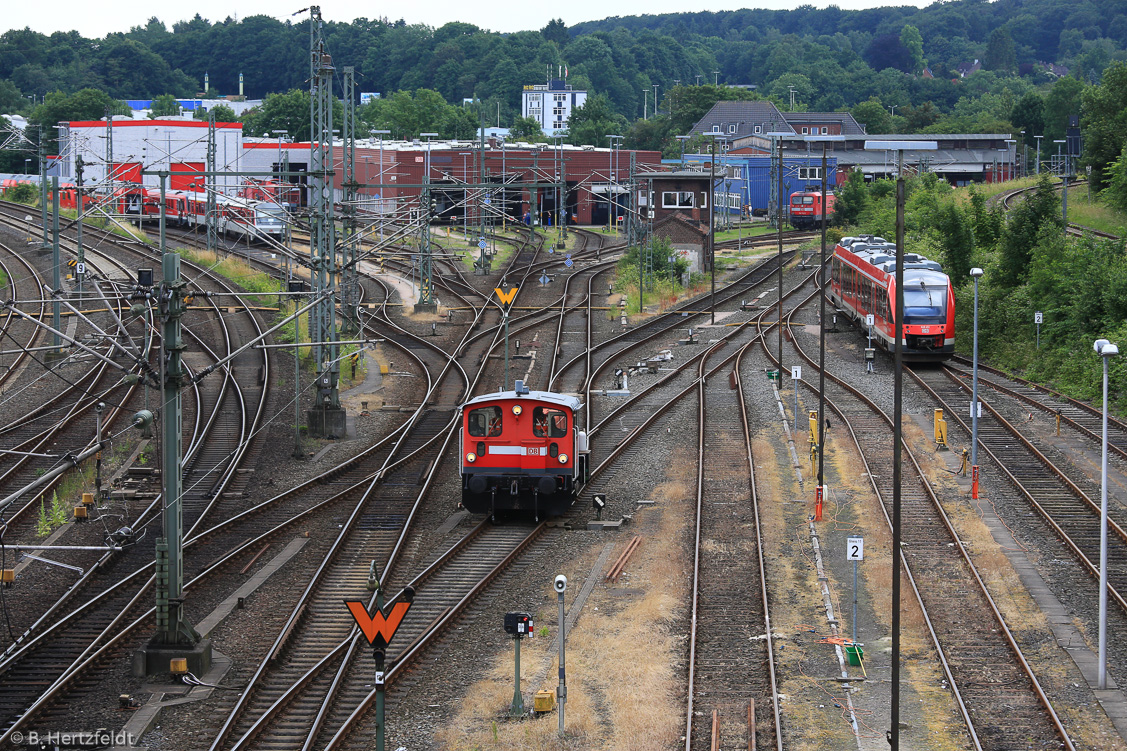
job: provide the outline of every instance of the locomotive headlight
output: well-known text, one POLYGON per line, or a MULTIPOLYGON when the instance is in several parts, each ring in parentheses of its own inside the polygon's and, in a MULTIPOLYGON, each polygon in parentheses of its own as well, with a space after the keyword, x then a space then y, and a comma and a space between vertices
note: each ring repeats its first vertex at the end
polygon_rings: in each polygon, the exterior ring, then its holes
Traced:
POLYGON ((473 463, 477 460, 475 459, 477 458, 475 454, 471 452, 466 454, 466 461, 469 463, 473 463))
POLYGON ((568 455, 564 453, 560 453, 562 454, 559 454, 558 459, 561 464, 566 464, 568 460, 568 455))
POLYGON ((518 404, 512 406, 512 412, 515 416, 519 416, 522 412, 522 406, 518 404))

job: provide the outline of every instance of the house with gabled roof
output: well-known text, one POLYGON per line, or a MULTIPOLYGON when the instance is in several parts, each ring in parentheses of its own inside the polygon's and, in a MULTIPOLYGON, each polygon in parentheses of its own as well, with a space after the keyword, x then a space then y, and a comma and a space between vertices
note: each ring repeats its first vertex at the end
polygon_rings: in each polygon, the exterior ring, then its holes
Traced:
POLYGON ((785 121, 797 135, 827 135, 862 136, 866 135, 865 128, 848 112, 791 112, 793 113, 781 113, 785 121))
POLYGON ((689 134, 696 135, 715 134, 724 136, 729 141, 747 136, 772 132, 793 131, 787 123, 784 116, 772 102, 764 100, 754 101, 718 101, 693 127, 689 134))

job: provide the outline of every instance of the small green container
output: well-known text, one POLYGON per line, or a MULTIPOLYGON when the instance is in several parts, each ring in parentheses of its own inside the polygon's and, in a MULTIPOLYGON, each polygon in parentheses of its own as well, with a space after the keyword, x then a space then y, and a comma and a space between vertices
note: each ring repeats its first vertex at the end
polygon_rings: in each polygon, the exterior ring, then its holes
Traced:
POLYGON ((859 645, 847 645, 845 649, 849 665, 854 666, 861 666, 864 656, 863 648, 859 645))

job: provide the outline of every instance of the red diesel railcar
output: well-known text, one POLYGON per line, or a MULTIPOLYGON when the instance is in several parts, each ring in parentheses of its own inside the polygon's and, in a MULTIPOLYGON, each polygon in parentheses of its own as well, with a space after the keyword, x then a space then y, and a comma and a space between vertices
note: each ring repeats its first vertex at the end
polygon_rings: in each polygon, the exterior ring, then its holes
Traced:
MULTIPOLYGON (((831 301, 865 329, 868 314, 873 316, 872 334, 875 342, 890 353, 895 345, 893 306, 896 294, 895 279, 896 263, 895 246, 877 237, 844 237, 834 250, 829 288, 831 301)), ((904 286, 903 357, 911 361, 939 361, 949 358, 954 353, 955 331, 955 302, 952 284, 940 265, 917 254, 904 254, 904 286)))

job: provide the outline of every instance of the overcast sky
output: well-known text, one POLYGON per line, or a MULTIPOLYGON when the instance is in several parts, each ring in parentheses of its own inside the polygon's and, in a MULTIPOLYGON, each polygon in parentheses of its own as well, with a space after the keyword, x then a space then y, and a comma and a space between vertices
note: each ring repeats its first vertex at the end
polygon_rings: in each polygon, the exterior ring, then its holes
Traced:
MULTIPOLYGON (((466 3, 460 0, 427 0, 423 2, 374 3, 357 0, 321 2, 322 16, 331 21, 349 21, 357 17, 403 19, 410 23, 424 23, 436 27, 451 21, 469 22, 483 28, 503 32, 540 29, 552 18, 562 17, 567 25, 604 18, 610 13, 621 16, 707 10, 730 10, 746 7, 781 9, 794 8, 803 3, 798 0, 756 0, 750 3, 737 0, 706 0, 702 4, 671 0, 617 0, 613 5, 601 0, 573 0, 562 5, 547 3, 521 4, 466 3)), ((229 17, 267 14, 283 19, 303 7, 301 0, 292 3, 292 9, 276 0, 195 0, 191 3, 153 3, 146 0, 116 0, 112 3, 86 0, 66 0, 42 4, 20 0, 9 0, 0 19, 0 30, 29 27, 43 33, 77 30, 86 37, 95 38, 143 24, 154 14, 170 28, 174 22, 199 14, 212 22, 229 17)), ((820 1, 809 3, 821 8, 833 3, 844 9, 856 9, 890 5, 910 5, 921 7, 929 3, 918 0, 839 0, 835 3, 820 1)))

